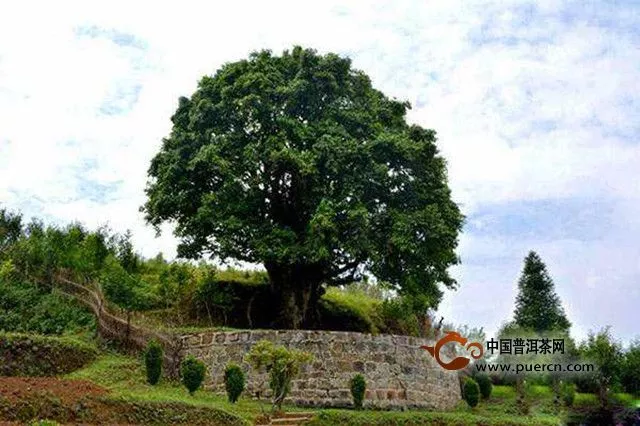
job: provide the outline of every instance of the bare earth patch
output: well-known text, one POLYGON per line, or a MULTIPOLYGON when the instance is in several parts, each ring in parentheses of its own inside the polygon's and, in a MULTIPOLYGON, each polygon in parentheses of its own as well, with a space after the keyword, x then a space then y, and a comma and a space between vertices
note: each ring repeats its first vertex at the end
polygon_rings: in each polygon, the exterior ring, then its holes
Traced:
POLYGON ((60 379, 52 377, 0 377, 0 395, 10 401, 14 402, 45 393, 60 399, 65 405, 74 403, 84 398, 92 396, 102 396, 108 393, 106 389, 102 387, 85 380, 76 380, 60 379))
POLYGON ((89 381, 80 379, 63 379, 52 377, 8 377, 0 376, 0 426, 27 423, 33 419, 50 419, 62 424, 102 425, 183 424, 189 425, 242 426, 247 423, 238 416, 218 409, 206 407, 194 407, 184 403, 135 401, 109 397, 110 391, 89 381))

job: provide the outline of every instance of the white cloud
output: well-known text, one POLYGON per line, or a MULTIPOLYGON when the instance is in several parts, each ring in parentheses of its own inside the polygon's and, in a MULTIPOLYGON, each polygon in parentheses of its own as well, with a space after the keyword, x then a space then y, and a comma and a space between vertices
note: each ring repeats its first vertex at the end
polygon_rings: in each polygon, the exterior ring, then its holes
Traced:
POLYGON ((633 286, 639 278, 637 251, 630 243, 640 235, 638 167, 640 163, 637 116, 640 70, 636 14, 618 6, 594 7, 549 0, 532 5, 528 2, 451 1, 443 2, 398 1, 372 4, 368 2, 193 2, 20 2, 6 8, 0 16, 0 201, 31 215, 44 215, 58 221, 78 219, 94 226, 108 220, 115 229, 133 228, 136 243, 148 257, 163 249, 171 257, 175 248, 170 235, 156 241, 139 213, 148 164, 167 132, 179 96, 192 93, 200 76, 214 72, 222 63, 243 58, 252 50, 270 48, 277 52, 296 43, 350 55, 356 67, 365 70, 384 93, 413 102, 410 120, 438 130, 441 150, 448 160, 453 193, 469 216, 491 204, 578 197, 611 202, 618 227, 602 242, 558 241, 464 234, 460 251, 465 263, 455 271, 461 278, 461 289, 446 298, 443 309, 454 321, 497 323, 512 311, 514 285, 526 250, 538 247, 556 274, 560 292, 579 328, 594 328, 609 320, 630 336, 631 304, 640 302, 633 286), (489 287, 507 293, 495 304, 472 317, 464 313, 489 287), (83 193, 91 182, 111 188, 108 199, 99 202, 83 193), (101 106, 113 103, 115 115, 100 114, 101 106), (617 302, 625 308, 623 318, 614 318, 617 302), (482 264, 488 253, 505 260, 482 264), (625 301, 615 295, 621 292, 631 294, 625 301), (134 40, 133 46, 123 46, 123 40, 134 40))

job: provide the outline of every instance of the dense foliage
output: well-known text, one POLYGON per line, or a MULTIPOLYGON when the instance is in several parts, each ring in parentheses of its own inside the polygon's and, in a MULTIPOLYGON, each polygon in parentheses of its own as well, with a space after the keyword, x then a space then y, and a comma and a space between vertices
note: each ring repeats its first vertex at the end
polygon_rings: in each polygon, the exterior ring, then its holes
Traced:
POLYGON ((621 381, 626 391, 640 396, 640 340, 637 340, 632 343, 625 353, 621 368, 621 381))
POLYGON ((234 403, 236 402, 244 390, 245 386, 245 377, 241 367, 236 364, 231 363, 227 365, 225 369, 224 376, 225 390, 226 390, 229 402, 234 403))
POLYGON ((181 362, 180 371, 182 383, 187 389, 190 395, 200 388, 204 380, 206 372, 206 367, 204 363, 191 355, 189 355, 181 362))
POLYGON ((463 398, 468 405, 473 408, 477 405, 480 399, 480 388, 478 384, 475 380, 470 377, 465 377, 463 384, 463 390, 462 394, 463 398))
POLYGON ((353 400, 354 408, 358 409, 362 409, 366 391, 366 381, 363 375, 357 374, 350 380, 350 390, 353 400))
MULTIPOLYGON (((513 351, 509 354, 503 354, 495 353, 494 362, 498 363, 514 365, 520 363, 526 365, 530 365, 538 363, 543 364, 564 364, 576 362, 580 362, 578 359, 579 354, 575 343, 568 332, 563 330, 557 330, 538 332, 534 330, 520 327, 512 321, 503 325, 498 332, 498 339, 506 339, 515 342, 519 339, 522 339, 520 343, 525 344, 525 350, 517 354, 513 351), (564 347, 564 351, 546 353, 534 352, 527 352, 525 342, 529 339, 535 340, 548 339, 551 343, 554 339, 563 341, 564 347)), ((519 376, 525 376, 530 383, 554 386, 552 385, 559 380, 559 372, 542 372, 529 371, 519 376)), ((512 372, 499 372, 491 374, 493 378, 497 379, 497 383, 510 384, 514 384, 514 376, 512 372)))
POLYGON ((566 330, 570 327, 570 323, 566 317, 559 299, 554 290, 554 284, 547 271, 546 266, 535 252, 531 251, 526 257, 523 272, 518 284, 519 292, 516 300, 515 323, 520 327, 534 330, 540 332, 555 330, 566 330))
POLYGON ((621 344, 613 339, 609 329, 606 328, 597 333, 590 333, 587 340, 579 346, 580 354, 586 361, 590 361, 596 366, 596 370, 582 378, 578 383, 579 388, 583 381, 596 388, 596 392, 603 408, 608 406, 612 386, 619 382, 624 358, 621 344))
POLYGON ((560 396, 565 406, 569 407, 573 406, 575 398, 575 386, 573 383, 564 381, 560 386, 560 396))
POLYGON ((9 250, 19 239, 22 233, 22 217, 18 214, 10 212, 4 209, 0 209, 0 261, 7 255, 9 250))
POLYGON ((491 380, 487 374, 477 374, 474 378, 478 384, 480 391, 480 393, 483 399, 489 399, 491 395, 493 387, 491 380))
MULTIPOLYGON (((49 285, 54 274, 62 270, 76 282, 94 281, 99 283, 110 304, 121 309, 127 314, 144 311, 147 318, 166 327, 221 326, 240 328, 273 328, 278 326, 277 298, 271 290, 267 273, 262 271, 243 271, 230 268, 223 270, 202 262, 196 265, 181 261, 167 262, 161 255, 145 260, 135 253, 130 234, 118 235, 103 227, 91 232, 76 223, 65 227, 46 226, 37 220, 23 226, 19 215, 0 210, 6 223, 0 223, 0 228, 5 236, 0 264, 0 281, 6 281, 10 275, 13 280, 27 275, 45 286, 31 286, 41 304, 32 297, 14 297, 19 291, 18 287, 6 291, 4 296, 15 301, 5 300, 6 312, 0 312, 7 330, 56 333, 75 328, 72 323, 52 324, 53 318, 63 320, 72 311, 60 310, 48 315, 32 311, 37 310, 50 312, 57 309, 59 295, 51 290, 49 285), (25 321, 30 319, 31 326, 9 326, 10 319, 15 317, 25 321), (18 315, 17 303, 27 310, 18 315)), ((388 285, 384 283, 373 284, 362 280, 339 288, 333 286, 321 297, 315 329, 400 334, 419 336, 430 333, 425 312, 419 310, 411 296, 397 296, 387 291, 388 285)))
POLYGON ((446 269, 459 261, 455 251, 463 220, 459 208, 451 199, 444 159, 438 155, 435 132, 406 122, 407 103, 391 99, 372 87, 370 79, 362 72, 352 69, 350 60, 334 54, 320 55, 313 50, 297 47, 276 57, 268 51, 254 53, 246 60, 226 64, 213 75, 202 78, 194 95, 180 98, 178 108, 172 118, 173 128, 149 167, 148 199, 144 207, 148 221, 157 227, 164 221, 175 221, 180 255, 196 259, 203 255, 263 264, 267 271, 283 325, 294 328, 314 326, 323 285, 337 285, 359 280, 367 271, 404 294, 412 296, 423 308, 437 305, 442 294, 438 286, 454 287, 455 282, 446 269))
POLYGON ((157 341, 151 340, 148 344, 144 354, 147 382, 153 386, 159 382, 161 376, 163 361, 163 348, 157 341))
POLYGON ((312 355, 308 353, 275 345, 271 342, 266 340, 261 340, 251 347, 245 358, 248 363, 255 369, 259 371, 265 369, 269 376, 269 386, 273 394, 272 398, 273 410, 280 411, 283 403, 290 390, 292 381, 298 374, 303 365, 309 363, 312 359, 312 355))
MULTIPOLYGON (((130 234, 118 235, 105 228, 89 231, 77 224, 61 227, 43 224, 36 220, 23 225, 21 215, 0 210, 0 330, 44 334, 74 334, 95 330, 95 321, 91 312, 50 285, 54 272, 63 271, 75 281, 81 283, 91 280, 100 283, 110 302, 128 312, 137 311, 164 326, 227 326, 241 328, 270 328, 275 326, 273 307, 277 302, 271 294, 267 272, 223 269, 204 263, 168 262, 159 255, 151 259, 144 259, 135 253, 130 234)), ((417 311, 412 297, 394 295, 385 284, 360 281, 343 286, 329 288, 319 301, 319 329, 430 336, 435 319, 417 311)), ((609 344, 602 344, 603 338, 594 338, 584 344, 579 352, 566 331, 554 331, 544 336, 564 339, 567 359, 538 356, 536 362, 588 361, 600 357, 597 366, 605 361, 606 378, 595 374, 578 376, 573 379, 579 391, 599 393, 603 388, 638 393, 639 347, 637 342, 625 350, 609 336, 609 344), (608 345, 614 347, 615 369, 607 368, 603 351, 608 345)), ((511 323, 497 337, 541 337, 541 333, 511 323)), ((461 333, 473 340, 483 341, 482 330, 467 329, 461 333)), ((550 384, 558 379, 549 376, 527 377, 537 383, 550 384)), ((516 362, 527 362, 527 357, 519 355, 516 362)), ((493 380, 508 382, 507 378, 497 377, 493 380)), ((452 325, 443 325, 444 329, 450 329, 452 325)))
POLYGON ((21 278, 15 272, 15 268, 8 260, 0 264, 0 330, 14 332, 60 335, 61 334, 72 334, 95 329, 95 322, 92 313, 74 300, 49 288, 38 286, 21 278))
POLYGON ((15 333, 0 333, 0 376, 54 376, 68 373, 82 367, 96 357, 97 353, 96 348, 82 341, 67 337, 44 336, 15 333))

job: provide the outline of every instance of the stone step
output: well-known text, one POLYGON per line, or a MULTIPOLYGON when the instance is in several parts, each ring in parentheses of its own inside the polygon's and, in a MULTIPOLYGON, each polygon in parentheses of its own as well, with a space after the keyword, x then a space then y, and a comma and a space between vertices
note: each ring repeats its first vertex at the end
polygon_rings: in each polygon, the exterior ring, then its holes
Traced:
POLYGON ((302 423, 311 419, 311 417, 290 417, 286 418, 282 417, 283 418, 276 418, 272 419, 270 424, 273 425, 283 426, 290 425, 299 425, 302 423))
POLYGON ((279 417, 289 418, 290 417, 306 417, 310 418, 316 415, 315 414, 314 412, 288 412, 279 417))
POLYGON ((278 426, 299 426, 311 419, 315 416, 315 413, 309 412, 290 412, 288 413, 284 413, 276 418, 272 418, 269 425, 278 426))

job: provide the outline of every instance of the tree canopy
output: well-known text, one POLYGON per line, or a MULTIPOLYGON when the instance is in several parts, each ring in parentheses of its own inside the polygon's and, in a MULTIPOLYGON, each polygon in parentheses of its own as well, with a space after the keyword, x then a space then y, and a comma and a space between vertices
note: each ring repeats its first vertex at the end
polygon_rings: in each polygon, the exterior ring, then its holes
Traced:
POLYGON ((297 47, 276 57, 269 51, 254 52, 248 59, 223 65, 213 76, 203 76, 191 98, 181 97, 172 121, 173 129, 150 164, 145 211, 147 221, 157 227, 164 221, 174 222, 179 240, 178 255, 189 258, 205 256, 263 264, 268 273, 273 290, 282 296, 280 309, 283 325, 295 327, 311 325, 324 285, 337 285, 361 279, 367 272, 424 306, 436 306, 441 298, 440 284, 450 288, 456 285, 447 268, 459 261, 455 251, 464 216, 452 200, 447 181, 445 161, 437 152, 435 131, 405 122, 409 103, 391 99, 372 87, 370 79, 362 72, 352 68, 350 60, 331 53, 322 56, 313 50, 297 47))
POLYGON ((547 271, 546 266, 537 253, 531 251, 525 259, 523 272, 518 283, 519 292, 516 299, 515 322, 519 327, 528 328, 538 332, 554 330, 568 330, 571 324, 566 317, 559 298, 555 292, 553 282, 547 271))
POLYGON ((10 212, 2 208, 0 211, 0 260, 4 254, 5 255, 6 250, 19 239, 22 231, 22 216, 19 214, 10 212))

